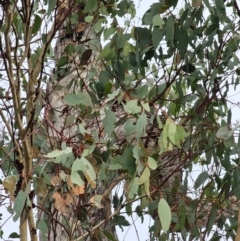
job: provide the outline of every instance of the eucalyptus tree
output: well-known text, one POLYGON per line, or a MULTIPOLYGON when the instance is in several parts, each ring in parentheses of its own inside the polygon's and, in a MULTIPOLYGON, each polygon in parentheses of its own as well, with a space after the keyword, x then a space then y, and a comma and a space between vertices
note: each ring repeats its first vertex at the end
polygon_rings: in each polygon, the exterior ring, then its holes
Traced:
MULTIPOLYGON (((137 7, 130 1, 65 0, 21 1, 0 1, 2 11, 0 44, 2 85, 0 95, 1 102, 0 115, 2 120, 1 129, 1 169, 4 176, 1 182, 8 195, 2 195, 1 203, 6 206, 14 221, 20 221, 19 232, 11 233, 10 238, 18 238, 22 241, 28 240, 27 229, 32 240, 118 240, 114 226, 129 226, 126 216, 135 213, 143 220, 149 215, 154 219, 149 229, 149 240, 207 240, 218 240, 222 237, 240 240, 238 213, 239 183, 239 155, 240 141, 237 123, 233 123, 230 105, 239 105, 229 101, 228 96, 232 88, 238 88, 240 71, 238 54, 240 9, 236 0, 227 1, 219 0, 213 1, 203 0, 183 1, 179 4, 177 0, 155 1, 142 17, 140 26, 133 25, 137 7), (197 168, 202 170, 198 175, 194 175, 197 168), (119 24, 120 18, 124 19, 124 25, 119 24)), ((0 234, 4 237, 4 225, 0 234)))

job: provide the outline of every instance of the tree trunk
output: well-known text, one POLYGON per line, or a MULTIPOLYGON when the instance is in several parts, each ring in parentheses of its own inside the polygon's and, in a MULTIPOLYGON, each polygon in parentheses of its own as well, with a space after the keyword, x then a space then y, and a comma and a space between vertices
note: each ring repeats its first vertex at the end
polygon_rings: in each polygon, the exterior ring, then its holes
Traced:
MULTIPOLYGON (((58 7, 57 19, 64 22, 60 30, 59 30, 54 53, 55 59, 55 69, 49 82, 48 89, 48 105, 45 111, 48 123, 49 147, 53 150, 62 148, 62 143, 72 148, 75 158, 79 156, 80 149, 85 137, 80 133, 78 133, 79 125, 75 120, 81 117, 81 109, 72 109, 65 103, 64 98, 68 93, 86 93, 89 85, 87 77, 92 67, 98 70, 101 70, 101 62, 97 60, 101 44, 100 40, 92 30, 92 24, 88 24, 84 21, 85 15, 83 14, 84 4, 81 3, 76 5, 74 1, 65 1, 58 7), (66 12, 71 15, 78 14, 78 20, 76 24, 72 25, 68 17, 66 18, 66 12), (72 48, 70 55, 67 48, 72 48)), ((118 241, 117 235, 114 227, 107 228, 108 220, 111 220, 111 192, 106 192, 106 188, 102 186, 101 182, 97 183, 96 188, 85 185, 86 191, 80 189, 85 187, 75 186, 70 180, 69 191, 64 193, 61 188, 61 182, 60 173, 69 178, 70 172, 60 166, 54 168, 52 177, 53 191, 52 198, 54 201, 54 209, 51 210, 52 217, 45 212, 40 212, 40 219, 48 219, 49 229, 47 240, 56 240, 60 241, 73 240, 101 240, 105 241, 109 240, 103 236, 102 231, 107 231, 118 241), (93 196, 92 192, 103 195, 102 206, 97 208, 91 204, 90 198, 93 196)), ((86 119, 86 135, 92 136, 95 125, 98 120, 93 118, 86 119)), ((48 204, 46 200, 39 202, 46 208, 48 204)), ((42 234, 42 240, 47 237, 42 234)), ((52 204, 49 203, 48 210, 52 204)))

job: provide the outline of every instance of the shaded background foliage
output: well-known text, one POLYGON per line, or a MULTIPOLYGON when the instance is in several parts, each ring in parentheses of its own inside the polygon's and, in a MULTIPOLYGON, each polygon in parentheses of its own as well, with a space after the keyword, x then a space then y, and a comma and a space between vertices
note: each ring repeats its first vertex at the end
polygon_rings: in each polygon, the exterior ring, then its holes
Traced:
MULTIPOLYGON (((143 221, 149 214, 153 219, 153 225, 149 227, 149 239, 218 240, 224 237, 238 240, 239 159, 239 136, 238 123, 232 123, 232 114, 229 104, 228 95, 231 88, 237 88, 239 83, 239 22, 240 12, 237 1, 185 1, 180 8, 175 0, 155 1, 142 17, 140 26, 132 26, 136 11, 134 3, 130 1, 90 1, 21 1, 0 1, 2 13, 0 46, 2 71, 1 104, 0 115, 2 119, 1 154, 1 168, 4 175, 2 182, 8 194, 3 194, 0 202, 5 203, 14 220, 20 219, 20 230, 21 240, 27 240, 26 229, 29 225, 32 240, 38 240, 37 230, 48 235, 41 237, 50 240, 59 239, 55 235, 65 235, 72 240, 88 239, 93 240, 115 240, 113 226, 130 226, 123 213, 131 216, 135 212, 143 221), (41 215, 34 219, 33 208, 40 210, 41 215), (194 178, 194 171, 201 166, 202 172, 194 178), (121 28, 118 17, 127 17, 121 28), (107 42, 104 47, 100 47, 100 37, 107 42), (122 186, 121 192, 114 192, 116 185, 122 186), (60 225, 62 234, 56 229, 60 225), (48 71, 54 64, 54 70, 48 71), (33 196, 38 198, 37 204, 33 196), (57 46, 54 52, 54 42, 57 46), (108 195, 113 191, 113 196, 108 195)), ((18 233, 12 233, 11 238, 18 237, 18 233)))

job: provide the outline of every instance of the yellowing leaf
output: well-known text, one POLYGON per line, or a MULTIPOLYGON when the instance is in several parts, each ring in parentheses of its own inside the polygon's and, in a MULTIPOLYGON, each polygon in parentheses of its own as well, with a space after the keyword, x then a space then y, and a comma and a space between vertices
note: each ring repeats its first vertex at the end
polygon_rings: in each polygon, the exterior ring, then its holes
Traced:
POLYGON ((85 177, 90 185, 91 185, 91 188, 95 189, 96 187, 96 181, 93 179, 91 177, 88 173, 84 173, 85 177))
POLYGON ((149 190, 150 186, 150 179, 148 179, 144 182, 144 186, 146 194, 150 197, 150 188, 149 190))
POLYGON ((171 142, 175 145, 175 139, 176 129, 177 129, 176 125, 173 121, 169 123, 168 132, 168 136, 171 142))
POLYGON ((139 179, 138 180, 138 184, 140 185, 144 183, 148 180, 149 180, 150 175, 150 171, 148 167, 145 167, 145 168, 142 173, 139 179))
POLYGON ((148 166, 151 170, 155 170, 157 167, 157 163, 152 157, 148 157, 148 161, 147 162, 148 166))
POLYGON ((168 204, 164 198, 161 198, 158 204, 158 213, 160 220, 163 231, 167 232, 169 229, 171 222, 171 210, 168 204))
POLYGON ((91 204, 95 206, 100 209, 101 208, 103 208, 102 204, 101 204, 103 197, 102 195, 96 195, 90 198, 90 200, 91 204))
POLYGON ((144 103, 142 100, 141 104, 143 108, 147 111, 150 111, 150 108, 148 103, 144 103))

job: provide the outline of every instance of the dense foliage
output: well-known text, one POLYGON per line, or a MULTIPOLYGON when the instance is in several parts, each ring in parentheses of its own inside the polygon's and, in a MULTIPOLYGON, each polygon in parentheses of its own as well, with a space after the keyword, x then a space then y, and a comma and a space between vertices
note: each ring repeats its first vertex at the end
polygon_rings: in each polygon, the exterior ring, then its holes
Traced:
MULTIPOLYGON (((63 0, 23 1, 0 1, 1 9, 0 51, 1 63, 0 109, 1 125, 0 153, 2 177, 2 187, 8 193, 1 196, 1 204, 6 206, 14 221, 20 220, 20 232, 13 232, 9 238, 18 238, 22 241, 28 240, 27 228, 32 240, 60 240, 58 226, 66 240, 116 240, 114 226, 129 226, 126 216, 135 213, 143 220, 149 215, 154 219, 149 229, 149 240, 219 240, 223 237, 240 240, 238 213, 238 199, 240 195, 240 164, 239 157, 240 143, 238 123, 233 123, 231 106, 238 107, 239 103, 233 103, 227 98, 238 88, 240 71, 238 50, 240 41, 239 32, 240 9, 236 0, 194 0, 190 1, 165 0, 155 1, 143 16, 137 27, 133 25, 137 9, 132 1, 63 0), (64 43, 63 49, 58 53, 59 46, 64 43)), ((2 226, 1 236, 6 238, 2 226)))

